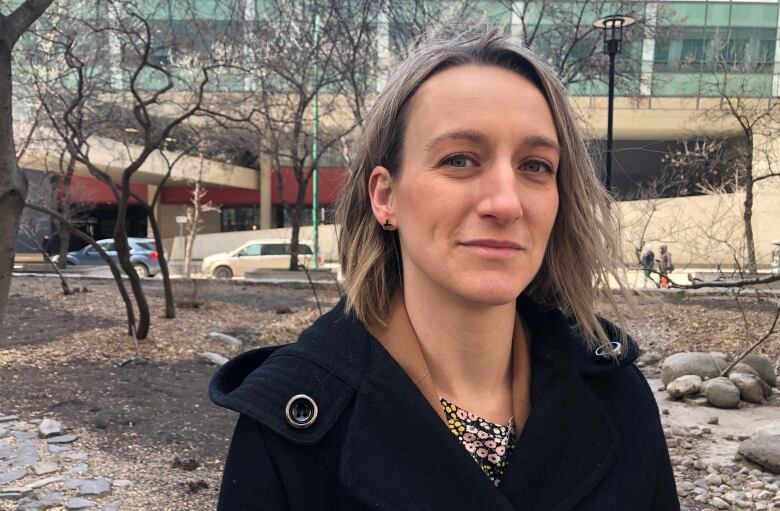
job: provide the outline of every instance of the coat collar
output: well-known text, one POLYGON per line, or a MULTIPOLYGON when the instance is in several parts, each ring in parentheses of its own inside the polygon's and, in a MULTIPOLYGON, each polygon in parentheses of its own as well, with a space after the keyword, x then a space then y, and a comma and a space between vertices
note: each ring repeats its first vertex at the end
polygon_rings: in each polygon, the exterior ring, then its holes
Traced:
MULTIPOLYGON (((528 354, 533 371, 530 382, 531 411, 498 489, 493 485, 447 427, 426 391, 425 373, 405 362, 403 347, 384 346, 351 314, 345 313, 343 302, 316 322, 294 344, 275 351, 271 349, 255 350, 232 361, 220 370, 210 385, 213 402, 251 416, 290 442, 311 445, 322 440, 337 420, 345 419, 347 430, 337 474, 349 492, 372 509, 402 511, 422 509, 465 509, 565 511, 571 508, 598 484, 614 464, 622 440, 588 383, 633 362, 637 350, 630 341, 621 361, 607 361, 594 356, 558 309, 546 310, 524 296, 517 300, 517 310, 529 332, 528 354), (312 428, 297 431, 286 424, 283 411, 288 398, 301 392, 314 397, 320 408, 320 418, 312 428)), ((604 321, 609 335, 618 335, 617 328, 604 321)))
POLYGON ((520 298, 517 309, 530 331, 530 364, 533 369, 530 385, 531 411, 499 487, 494 486, 446 426, 430 396, 431 388, 425 367, 414 360, 418 356, 411 341, 397 338, 382 344, 369 334, 367 340, 374 345, 376 370, 368 374, 356 398, 349 428, 349 442, 345 443, 340 472, 344 484, 361 500, 379 509, 400 511, 424 508, 563 511, 569 509, 592 490, 612 467, 620 447, 620 439, 615 427, 588 386, 575 362, 583 342, 558 311, 545 311, 528 298, 520 298), (398 356, 404 348, 410 352, 398 356))

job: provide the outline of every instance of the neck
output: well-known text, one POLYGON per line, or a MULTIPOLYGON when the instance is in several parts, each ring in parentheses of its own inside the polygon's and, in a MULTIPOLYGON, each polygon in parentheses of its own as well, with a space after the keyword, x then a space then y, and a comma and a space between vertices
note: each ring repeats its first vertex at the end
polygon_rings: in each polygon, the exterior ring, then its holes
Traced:
POLYGON ((505 423, 512 414, 512 341, 516 316, 515 302, 492 307, 460 301, 449 293, 442 293, 428 286, 410 286, 405 282, 404 299, 411 324, 419 340, 422 353, 428 365, 433 383, 441 396, 471 412, 498 423, 505 423))

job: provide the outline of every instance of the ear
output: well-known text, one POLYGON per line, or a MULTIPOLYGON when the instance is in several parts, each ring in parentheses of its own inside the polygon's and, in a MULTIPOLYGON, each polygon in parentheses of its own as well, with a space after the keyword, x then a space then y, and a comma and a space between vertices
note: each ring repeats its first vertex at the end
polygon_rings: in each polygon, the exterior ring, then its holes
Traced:
POLYGON ((392 205, 392 192, 393 178, 388 169, 382 166, 376 166, 371 172, 368 183, 368 192, 371 203, 373 214, 381 226, 387 219, 391 224, 395 224, 395 220, 392 205))

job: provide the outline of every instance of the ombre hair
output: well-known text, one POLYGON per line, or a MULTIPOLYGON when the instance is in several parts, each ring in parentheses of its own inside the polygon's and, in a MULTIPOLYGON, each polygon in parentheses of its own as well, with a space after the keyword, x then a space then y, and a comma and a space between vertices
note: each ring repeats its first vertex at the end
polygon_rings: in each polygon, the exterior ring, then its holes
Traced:
POLYGON ((393 176, 401 171, 404 132, 409 114, 410 100, 424 82, 442 70, 465 65, 495 66, 515 72, 531 81, 545 95, 554 120, 561 150, 557 178, 559 208, 540 270, 523 292, 541 304, 559 308, 572 316, 587 341, 592 345, 608 344, 609 339, 594 310, 594 301, 600 291, 617 312, 616 301, 609 289, 610 280, 624 289, 620 262, 619 228, 612 199, 599 181, 565 89, 552 69, 528 49, 512 42, 495 28, 481 26, 454 34, 429 36, 398 66, 366 116, 351 159, 349 178, 338 201, 335 220, 341 225, 339 241, 339 257, 343 274, 347 308, 366 324, 386 322, 392 296, 402 285, 402 266, 397 232, 383 230, 372 211, 368 188, 369 175, 376 166, 385 166, 393 176))

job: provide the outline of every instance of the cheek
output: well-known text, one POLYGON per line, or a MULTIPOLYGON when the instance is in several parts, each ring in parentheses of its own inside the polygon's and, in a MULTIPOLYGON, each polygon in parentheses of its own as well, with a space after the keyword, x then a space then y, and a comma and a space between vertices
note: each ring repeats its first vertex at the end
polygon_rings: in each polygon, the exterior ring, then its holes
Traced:
POLYGON ((556 187, 552 191, 540 197, 536 204, 536 232, 541 240, 548 240, 551 234, 557 219, 558 211, 560 206, 558 193, 556 187))

